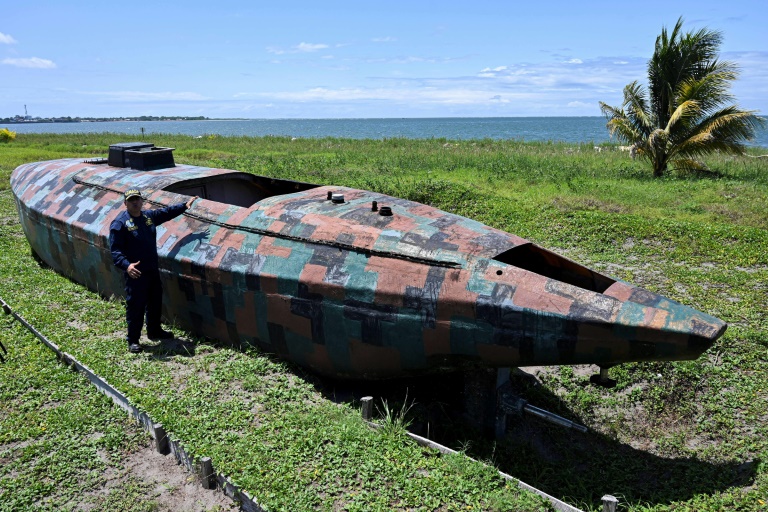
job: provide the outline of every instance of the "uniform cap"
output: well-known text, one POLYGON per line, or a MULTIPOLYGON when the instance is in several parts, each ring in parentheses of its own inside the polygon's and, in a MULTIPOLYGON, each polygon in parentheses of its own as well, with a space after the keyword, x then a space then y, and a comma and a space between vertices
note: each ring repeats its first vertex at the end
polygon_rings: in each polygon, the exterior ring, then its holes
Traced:
POLYGON ((133 197, 137 197, 141 198, 143 197, 140 190, 133 188, 135 189, 130 189, 126 191, 125 190, 124 196, 125 200, 127 200, 133 197))

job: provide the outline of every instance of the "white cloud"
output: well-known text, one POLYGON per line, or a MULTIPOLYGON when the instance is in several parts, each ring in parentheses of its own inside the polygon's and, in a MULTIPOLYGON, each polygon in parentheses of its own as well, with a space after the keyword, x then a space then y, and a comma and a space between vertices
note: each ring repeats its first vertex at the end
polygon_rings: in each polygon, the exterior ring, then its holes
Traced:
POLYGON ((485 68, 475 78, 488 82, 486 87, 507 89, 513 87, 517 91, 540 92, 545 89, 553 91, 568 91, 579 90, 584 92, 591 91, 620 90, 627 82, 643 78, 645 59, 624 60, 627 64, 618 65, 613 62, 618 59, 614 57, 590 59, 585 61, 573 58, 570 62, 523 63, 510 66, 500 66, 496 68, 485 68), (580 64, 576 66, 572 65, 576 60, 580 64))
POLYGON ((397 38, 387 36, 387 37, 372 38, 371 41, 374 42, 378 43, 389 42, 393 42, 397 41, 397 38))
POLYGON ((397 76, 367 76, 370 86, 334 85, 296 90, 279 89, 272 92, 242 92, 236 96, 238 101, 269 102, 289 111, 293 109, 314 108, 317 115, 327 115, 335 108, 342 112, 373 112, 384 107, 389 112, 442 112, 460 115, 475 113, 488 113, 523 115, 600 115, 598 101, 621 102, 621 88, 631 80, 642 79, 645 68, 645 59, 612 56, 580 60, 578 65, 567 61, 570 57, 545 62, 512 64, 485 68, 473 75, 446 76, 439 78, 397 76), (628 63, 619 65, 614 62, 618 60, 628 63))
POLYGON ((419 63, 435 63, 439 60, 415 56, 398 56, 400 57, 376 58, 369 58, 364 60, 365 63, 372 64, 378 64, 382 65, 387 64, 393 64, 397 65, 419 63))
POLYGON ((12 36, 0 32, 0 43, 5 44, 13 44, 17 42, 12 36))
POLYGON ((313 52, 328 48, 329 46, 326 44, 312 44, 303 42, 296 46, 295 45, 296 50, 300 52, 313 52))
MULTIPOLYGON (((339 88, 335 89, 322 87, 318 87, 302 91, 266 93, 240 93, 235 96, 239 98, 258 97, 267 97, 275 101, 302 102, 334 102, 357 101, 390 101, 400 103, 417 101, 422 104, 435 104, 478 105, 496 103, 505 103, 510 100, 497 95, 490 98, 488 90, 462 87, 444 89, 433 87, 411 88, 339 88)), ((509 92, 504 95, 516 99, 527 99, 532 97, 530 93, 518 92, 509 92)))
POLYGON ((267 52, 279 55, 294 53, 310 53, 329 48, 329 45, 320 43, 321 44, 315 44, 302 42, 297 45, 295 45, 289 49, 285 49, 280 47, 270 46, 266 48, 267 52))
POLYGON ((107 98, 111 101, 140 102, 145 101, 201 101, 209 99, 197 93, 184 91, 178 92, 152 92, 130 91, 97 91, 95 92, 81 92, 83 94, 107 98))
POLYGON ((491 68, 487 67, 481 70, 477 76, 483 78, 493 78, 497 76, 497 73, 503 72, 508 70, 508 66, 497 66, 499 67, 491 68))
POLYGON ((571 60, 566 61, 566 63, 571 64, 581 64, 584 62, 580 59, 576 58, 569 59, 571 60))
POLYGON ((2 61, 3 64, 25 68, 32 68, 47 69, 56 68, 56 64, 50 60, 34 57, 30 58, 7 58, 2 61))

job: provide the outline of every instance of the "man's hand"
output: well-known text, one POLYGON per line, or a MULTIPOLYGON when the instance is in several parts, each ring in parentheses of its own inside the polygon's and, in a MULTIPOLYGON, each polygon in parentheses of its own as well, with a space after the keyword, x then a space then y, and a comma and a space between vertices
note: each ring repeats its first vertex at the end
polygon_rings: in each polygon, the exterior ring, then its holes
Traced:
POLYGON ((187 201, 186 206, 187 209, 190 209, 194 201, 200 197, 198 196, 193 196, 187 201))
POLYGON ((128 266, 127 271, 128 276, 134 279, 136 279, 140 277, 142 272, 138 270, 137 266, 139 265, 140 261, 136 261, 138 262, 132 263, 128 266))

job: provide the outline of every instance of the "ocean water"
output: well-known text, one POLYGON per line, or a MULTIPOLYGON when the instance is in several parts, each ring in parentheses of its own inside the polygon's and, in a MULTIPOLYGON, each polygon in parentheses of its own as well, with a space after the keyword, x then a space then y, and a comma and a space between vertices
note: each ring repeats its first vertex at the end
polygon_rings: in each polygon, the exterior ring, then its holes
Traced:
MULTIPOLYGON (((478 139, 513 139, 531 141, 560 141, 572 143, 599 143, 611 141, 604 117, 515 117, 511 118, 433 118, 375 119, 264 119, 185 121, 124 121, 68 123, 38 123, 1 125, 19 133, 92 133, 109 132, 141 135, 143 129, 145 134, 164 133, 202 136, 214 134, 229 136, 283 136, 317 138, 331 137, 361 139, 407 138, 414 139, 427 139, 432 138, 457 140, 478 139)), ((768 148, 768 130, 763 130, 752 144, 768 148)))

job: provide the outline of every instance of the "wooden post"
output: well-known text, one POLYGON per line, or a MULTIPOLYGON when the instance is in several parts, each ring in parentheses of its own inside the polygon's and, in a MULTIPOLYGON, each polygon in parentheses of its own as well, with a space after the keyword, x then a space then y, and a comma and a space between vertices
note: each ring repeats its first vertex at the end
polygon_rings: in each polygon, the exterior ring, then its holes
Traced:
POLYGON ((618 499, 611 495, 605 495, 601 498, 603 505, 602 512, 616 512, 618 503, 618 499))
POLYGON ((202 483, 203 488, 208 489, 214 489, 216 484, 215 477, 210 457, 203 457, 200 462, 200 475, 202 483))
POLYGON ((372 421, 372 403, 373 397, 369 396, 361 398, 362 406, 362 416, 364 420, 368 421, 372 421))
POLYGON ((156 423, 152 425, 153 436, 155 444, 155 448, 157 452, 163 455, 170 453, 170 450, 168 442, 167 435, 162 424, 160 423, 156 423))

